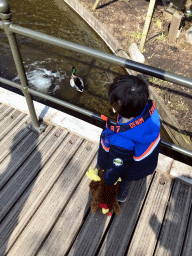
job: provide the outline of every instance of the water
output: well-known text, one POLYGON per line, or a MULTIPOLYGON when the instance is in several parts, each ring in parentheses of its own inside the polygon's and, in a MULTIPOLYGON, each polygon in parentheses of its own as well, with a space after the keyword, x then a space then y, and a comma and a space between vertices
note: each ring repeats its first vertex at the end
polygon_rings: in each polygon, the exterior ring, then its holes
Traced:
MULTIPOLYGON (((47 63, 51 62, 51 58, 46 60, 41 62, 37 61, 31 64, 25 66, 28 71, 27 70, 26 74, 29 85, 32 88, 43 93, 54 95, 58 89, 60 92, 60 84, 67 76, 59 66, 56 72, 54 72, 43 67, 43 65, 47 64, 47 63)), ((18 74, 13 80, 13 81, 18 82, 20 81, 18 74)))
MULTIPOLYGON (((124 69, 93 58, 91 57, 50 45, 23 36, 17 35, 17 40, 21 53, 28 81, 31 88, 53 96, 92 111, 113 117, 108 104, 107 95, 108 82, 114 77, 120 74, 126 74, 124 69), (84 92, 80 93, 70 86, 71 69, 72 65, 76 67, 77 75, 83 79, 85 86, 84 92)), ((38 31, 49 35, 96 49, 104 52, 111 53, 109 49, 94 31, 73 11, 61 0, 24 0, 21 2, 18 0, 8 0, 13 14, 12 19, 13 23, 23 27, 38 31)), ((2 29, 0 32, 0 76, 19 82, 19 80, 6 37, 2 29)))

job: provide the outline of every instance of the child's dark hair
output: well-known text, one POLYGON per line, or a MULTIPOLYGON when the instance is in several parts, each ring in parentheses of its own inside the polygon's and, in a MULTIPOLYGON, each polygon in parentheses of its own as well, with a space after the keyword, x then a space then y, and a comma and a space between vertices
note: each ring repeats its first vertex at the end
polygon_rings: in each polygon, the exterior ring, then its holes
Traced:
POLYGON ((110 85, 108 93, 109 93, 109 99, 112 107, 122 116, 127 118, 139 116, 142 112, 144 108, 147 103, 149 96, 149 92, 148 87, 140 78, 130 75, 123 75, 119 77, 114 79, 113 83, 110 85))

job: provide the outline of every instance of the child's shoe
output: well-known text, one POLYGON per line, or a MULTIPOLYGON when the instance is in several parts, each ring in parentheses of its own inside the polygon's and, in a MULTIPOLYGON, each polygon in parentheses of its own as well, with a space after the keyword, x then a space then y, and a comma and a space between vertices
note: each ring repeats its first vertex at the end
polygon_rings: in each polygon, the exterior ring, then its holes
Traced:
POLYGON ((127 200, 127 196, 126 198, 120 197, 119 198, 117 194, 117 201, 120 202, 125 202, 127 200))

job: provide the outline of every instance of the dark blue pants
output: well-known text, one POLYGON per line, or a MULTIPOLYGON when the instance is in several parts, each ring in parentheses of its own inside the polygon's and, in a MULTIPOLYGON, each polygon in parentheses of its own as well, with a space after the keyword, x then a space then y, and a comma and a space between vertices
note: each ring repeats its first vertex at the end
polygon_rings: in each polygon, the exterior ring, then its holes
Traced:
POLYGON ((117 196, 117 200, 120 202, 124 202, 126 199, 128 195, 129 186, 131 182, 132 181, 124 180, 124 179, 120 182, 119 183, 119 191, 117 196))

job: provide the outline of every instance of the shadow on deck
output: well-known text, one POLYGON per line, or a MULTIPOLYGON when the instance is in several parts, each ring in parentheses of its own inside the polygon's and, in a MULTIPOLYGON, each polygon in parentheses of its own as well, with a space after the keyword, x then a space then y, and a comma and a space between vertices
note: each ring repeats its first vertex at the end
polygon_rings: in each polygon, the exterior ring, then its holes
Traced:
MULTIPOLYGON (((177 180, 165 178, 158 172, 144 180, 131 183, 128 200, 121 204, 121 214, 110 217, 104 216, 99 210, 95 215, 90 212, 89 180, 85 174, 89 166, 95 167, 98 148, 98 144, 88 140, 63 128, 48 125, 45 131, 39 135, 27 128, 30 121, 29 116, 6 105, 0 104, 0 160, 1 164, 0 173, 0 255, 16 256, 41 255, 51 256, 68 255, 72 256, 113 255, 149 256, 156 255, 175 255, 192 256, 192 221, 191 217, 192 187, 177 180)), ((164 161, 165 157, 161 156, 157 169, 164 173, 163 169, 170 169, 173 164, 173 160, 164 161)))

